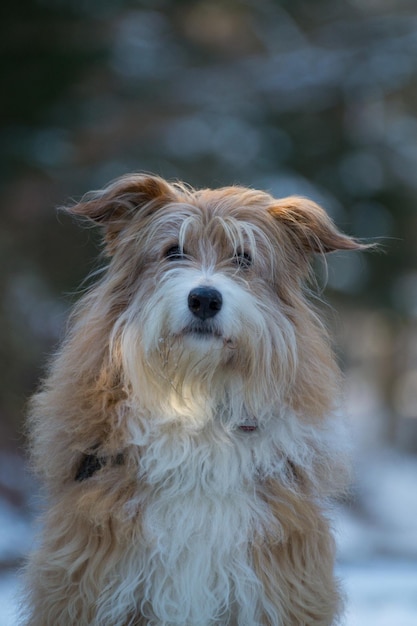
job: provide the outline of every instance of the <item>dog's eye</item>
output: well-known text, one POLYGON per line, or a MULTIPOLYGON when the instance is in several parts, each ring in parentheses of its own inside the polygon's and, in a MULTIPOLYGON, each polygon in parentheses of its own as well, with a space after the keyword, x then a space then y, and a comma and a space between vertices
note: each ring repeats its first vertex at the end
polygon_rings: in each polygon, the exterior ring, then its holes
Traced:
POLYGON ((166 250, 165 254, 165 258, 171 261, 180 260, 184 259, 186 255, 184 251, 180 246, 176 245, 172 246, 166 250))
POLYGON ((242 269, 247 269, 252 265, 253 261, 251 256, 249 253, 242 251, 238 251, 233 258, 235 265, 242 269))

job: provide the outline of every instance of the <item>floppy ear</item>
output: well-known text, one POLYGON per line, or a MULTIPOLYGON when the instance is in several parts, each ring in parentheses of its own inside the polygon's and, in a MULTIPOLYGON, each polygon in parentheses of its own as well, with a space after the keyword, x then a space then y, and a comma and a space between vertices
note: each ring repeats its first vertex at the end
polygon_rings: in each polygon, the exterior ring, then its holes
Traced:
POLYGON ((296 196, 291 196, 280 200, 276 200, 269 209, 270 214, 281 222, 287 229, 294 242, 303 253, 329 253, 338 250, 360 250, 369 247, 342 233, 338 230, 329 216, 319 205, 305 198, 296 196))
POLYGON ((72 206, 64 207, 65 211, 73 215, 83 217, 103 227, 107 250, 111 255, 114 251, 115 241, 120 232, 138 212, 147 208, 150 213, 163 202, 172 201, 175 196, 174 188, 162 178, 156 176, 141 174, 133 174, 121 177, 102 190, 87 193, 80 202, 72 206))

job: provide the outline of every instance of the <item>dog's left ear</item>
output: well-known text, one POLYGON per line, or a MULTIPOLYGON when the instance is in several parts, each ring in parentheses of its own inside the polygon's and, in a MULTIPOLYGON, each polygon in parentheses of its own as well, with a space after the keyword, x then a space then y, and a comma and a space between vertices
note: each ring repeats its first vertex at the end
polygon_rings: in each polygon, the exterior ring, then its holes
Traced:
POLYGON ((140 212, 144 214, 150 213, 164 202, 174 200, 175 196, 174 187, 160 177, 146 174, 132 174, 121 177, 102 190, 87 193, 78 204, 68 207, 64 207, 65 211, 73 215, 83 217, 96 224, 100 225, 103 229, 108 253, 113 253, 117 237, 134 216, 140 212))
POLYGON ((370 246, 363 244, 339 231, 331 219, 323 209, 314 202, 305 198, 296 196, 291 196, 280 200, 275 200, 269 211, 271 215, 282 223, 287 229, 296 246, 304 253, 329 253, 338 250, 361 250, 370 246))

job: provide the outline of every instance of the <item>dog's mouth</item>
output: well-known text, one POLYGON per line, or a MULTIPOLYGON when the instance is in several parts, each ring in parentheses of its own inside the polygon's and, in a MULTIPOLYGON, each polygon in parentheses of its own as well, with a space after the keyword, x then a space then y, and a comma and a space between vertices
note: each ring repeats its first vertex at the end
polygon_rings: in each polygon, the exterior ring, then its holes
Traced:
POLYGON ((223 339, 223 335, 221 331, 217 326, 212 323, 204 322, 194 322, 190 324, 183 329, 182 334, 186 336, 190 336, 194 337, 198 339, 206 340, 215 339, 223 339))
POLYGON ((248 433, 252 433, 258 430, 258 421, 255 417, 251 418, 247 417, 238 425, 238 429, 243 432, 248 433))

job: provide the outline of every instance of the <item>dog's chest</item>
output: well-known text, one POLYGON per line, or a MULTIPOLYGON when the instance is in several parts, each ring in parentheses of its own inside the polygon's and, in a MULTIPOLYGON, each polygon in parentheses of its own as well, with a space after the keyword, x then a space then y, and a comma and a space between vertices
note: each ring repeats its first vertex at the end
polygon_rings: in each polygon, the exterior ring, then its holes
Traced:
POLYGON ((144 597, 155 623, 206 626, 213 624, 230 624, 235 618, 239 624, 256 625, 260 605, 261 587, 252 565, 251 556, 251 545, 268 523, 268 510, 256 495, 256 471, 249 446, 242 439, 234 445, 225 441, 198 443, 184 439, 176 445, 171 441, 167 449, 160 440, 149 446, 142 459, 142 470, 151 489, 151 495, 143 511, 143 529, 146 548, 142 563, 144 597))

